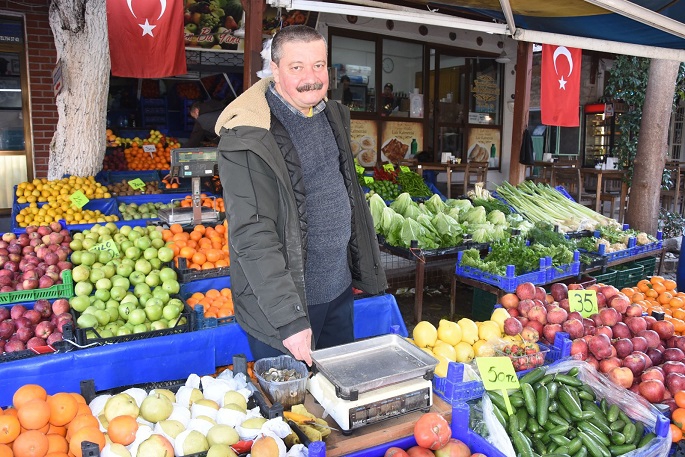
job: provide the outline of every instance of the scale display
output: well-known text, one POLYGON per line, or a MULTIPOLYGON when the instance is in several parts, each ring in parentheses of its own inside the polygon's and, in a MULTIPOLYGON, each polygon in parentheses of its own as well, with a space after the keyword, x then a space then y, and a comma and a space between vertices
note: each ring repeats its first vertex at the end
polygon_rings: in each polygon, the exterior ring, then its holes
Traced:
POLYGON ((217 150, 199 151, 195 150, 187 152, 176 148, 177 153, 176 162, 181 163, 185 163, 194 161, 213 162, 217 162, 217 150))
POLYGON ((171 155, 171 173, 173 177, 186 178, 212 176, 216 174, 217 170, 218 148, 177 148, 172 150, 171 155))

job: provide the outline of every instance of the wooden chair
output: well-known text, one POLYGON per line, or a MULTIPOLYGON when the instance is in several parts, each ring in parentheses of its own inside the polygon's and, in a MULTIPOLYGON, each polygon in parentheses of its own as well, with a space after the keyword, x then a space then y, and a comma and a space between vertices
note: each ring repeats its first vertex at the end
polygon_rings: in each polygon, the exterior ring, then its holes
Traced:
POLYGON ((575 201, 586 206, 593 204, 593 194, 585 193, 580 168, 573 166, 569 167, 555 166, 553 169, 553 186, 562 186, 566 189, 567 193, 573 197, 575 201))
POLYGON ((468 162, 464 175, 463 194, 466 195, 468 191, 474 188, 476 183, 481 182, 486 183, 489 164, 488 162, 468 162))

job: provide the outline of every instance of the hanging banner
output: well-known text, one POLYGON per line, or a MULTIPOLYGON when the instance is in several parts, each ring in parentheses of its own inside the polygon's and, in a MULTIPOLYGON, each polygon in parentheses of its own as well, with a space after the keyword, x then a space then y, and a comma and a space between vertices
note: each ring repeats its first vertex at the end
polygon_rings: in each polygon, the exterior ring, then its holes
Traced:
POLYGON ((184 26, 185 46, 194 50, 242 50, 242 43, 245 28, 241 29, 243 13, 242 5, 240 0, 184 0, 184 26), (235 33, 239 30, 243 33, 235 33))

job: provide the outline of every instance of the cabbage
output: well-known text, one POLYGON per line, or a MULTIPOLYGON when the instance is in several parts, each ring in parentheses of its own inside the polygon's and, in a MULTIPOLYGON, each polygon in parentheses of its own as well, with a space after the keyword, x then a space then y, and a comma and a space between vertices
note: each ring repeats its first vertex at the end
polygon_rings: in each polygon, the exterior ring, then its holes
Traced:
POLYGON ((498 210, 492 210, 487 216, 487 221, 488 221, 496 225, 502 225, 507 226, 506 217, 504 213, 502 211, 498 210))
POLYGON ((400 194, 390 206, 392 208, 398 213, 406 217, 406 212, 408 208, 412 206, 416 206, 416 203, 412 201, 411 197, 409 193, 403 192, 405 193, 400 194))
POLYGON ((484 224, 480 224, 471 229, 470 232, 472 236, 472 241, 479 243, 485 243, 491 241, 491 235, 493 231, 494 226, 488 222, 484 224))
POLYGON ((447 207, 453 208, 457 208, 461 211, 463 210, 467 210, 473 207, 473 206, 470 200, 464 199, 448 199, 444 202, 447 207))
POLYGON ((389 223, 389 228, 385 234, 387 243, 393 246, 401 246, 401 239, 400 234, 402 226, 404 222, 404 217, 396 213, 394 213, 390 222, 389 223))
POLYGON ((392 208, 386 207, 383 210, 381 222, 381 232, 384 234, 390 233, 391 225, 393 217, 397 214, 392 208))
POLYGON ((413 202, 414 204, 407 207, 404 212, 403 215, 405 218, 409 218, 415 220, 417 220, 420 215, 422 214, 418 206, 413 202))
POLYGON ((479 206, 477 207, 473 207, 464 213, 460 215, 460 222, 467 222, 470 224, 482 224, 487 222, 485 207, 479 206))
POLYGON ((433 217, 431 222, 432 224, 440 235, 441 243, 442 246, 456 246, 462 243, 462 228, 455 219, 444 213, 439 213, 433 217))
POLYGON ((434 194, 425 204, 426 208, 434 214, 439 214, 445 211, 446 205, 438 195, 434 194))
POLYGON ((380 231, 381 222, 384 210, 387 206, 383 200, 378 194, 373 194, 369 200, 370 210, 374 223, 374 227, 376 231, 380 231))
POLYGON ((430 235, 424 227, 415 220, 406 218, 404 221, 400 233, 401 240, 404 246, 408 248, 411 247, 411 241, 415 239, 418 243, 418 247, 422 249, 434 249, 438 247, 438 245, 434 238, 430 235))
POLYGON ((438 230, 433 226, 432 221, 432 217, 425 214, 421 214, 417 219, 417 223, 418 222, 429 232, 437 239, 441 238, 438 230))

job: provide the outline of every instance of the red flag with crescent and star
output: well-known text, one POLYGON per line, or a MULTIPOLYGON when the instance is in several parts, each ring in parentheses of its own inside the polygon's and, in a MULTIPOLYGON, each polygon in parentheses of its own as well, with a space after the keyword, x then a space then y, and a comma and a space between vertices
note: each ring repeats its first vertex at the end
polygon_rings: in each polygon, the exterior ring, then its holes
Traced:
POLYGON ((184 37, 184 0, 106 0, 111 66, 112 76, 139 78, 159 78, 178 75, 187 73, 184 37))
POLYGON ((543 124, 552 126, 579 127, 580 80, 582 56, 582 49, 543 44, 542 49, 541 78, 541 98, 540 102, 541 120, 543 124))

